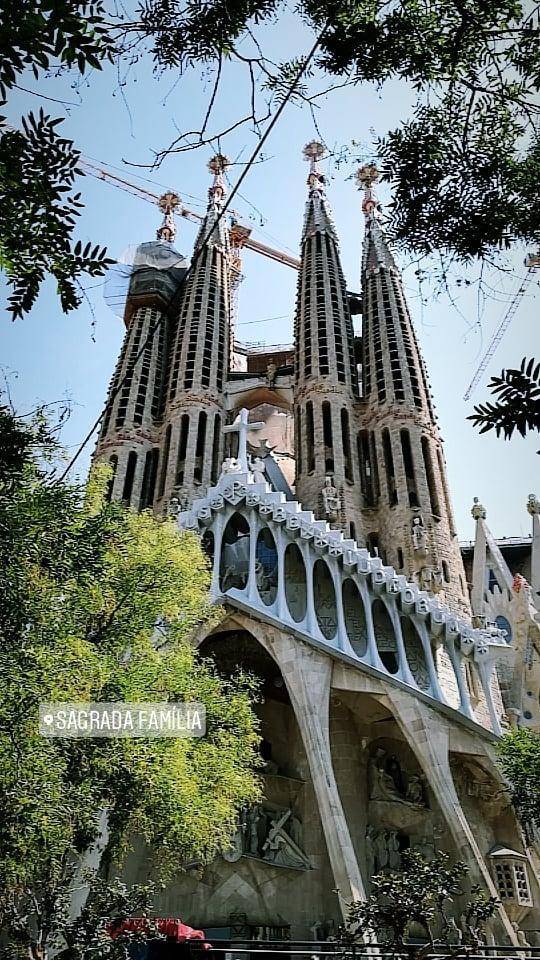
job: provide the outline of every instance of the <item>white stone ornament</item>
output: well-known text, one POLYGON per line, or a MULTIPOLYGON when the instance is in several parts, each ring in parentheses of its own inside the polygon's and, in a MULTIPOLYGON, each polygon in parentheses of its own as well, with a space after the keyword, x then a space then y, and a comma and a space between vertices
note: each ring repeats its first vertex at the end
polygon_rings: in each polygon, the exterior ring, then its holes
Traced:
POLYGON ((326 476, 322 490, 322 494, 325 513, 326 515, 334 518, 338 515, 341 509, 341 500, 337 489, 333 484, 332 477, 326 476))

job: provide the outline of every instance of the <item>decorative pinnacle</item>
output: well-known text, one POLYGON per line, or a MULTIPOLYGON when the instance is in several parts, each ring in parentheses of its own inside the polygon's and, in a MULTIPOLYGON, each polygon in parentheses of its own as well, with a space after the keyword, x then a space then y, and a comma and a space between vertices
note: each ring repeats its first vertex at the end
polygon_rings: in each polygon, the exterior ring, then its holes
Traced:
POLYGON ((536 515, 540 515, 540 501, 534 493, 528 495, 527 508, 528 512, 533 516, 536 515))
POLYGON ((356 174, 356 178, 359 189, 364 190, 364 197, 362 205, 362 209, 366 217, 372 215, 379 205, 373 188, 379 177, 379 172, 377 168, 374 164, 366 164, 359 168, 356 174))
POLYGON ((231 163, 230 159, 224 155, 220 154, 216 154, 208 163, 208 168, 214 177, 213 183, 209 190, 209 198, 218 202, 222 201, 226 193, 226 188, 223 175, 226 169, 231 163))
POLYGON ((321 142, 315 141, 311 141, 303 148, 303 156, 305 160, 310 162, 310 170, 307 181, 309 187, 323 189, 325 181, 324 176, 319 169, 318 162, 326 152, 326 148, 321 142))
POLYGON ((473 506, 471 510, 471 514, 474 520, 486 520, 486 510, 484 506, 480 503, 478 497, 473 497, 473 506))
POLYGON ((174 211, 181 205, 180 197, 172 191, 168 191, 159 198, 158 205, 164 216, 163 222, 157 231, 157 239, 169 243, 173 243, 176 235, 176 227, 174 219, 174 211))

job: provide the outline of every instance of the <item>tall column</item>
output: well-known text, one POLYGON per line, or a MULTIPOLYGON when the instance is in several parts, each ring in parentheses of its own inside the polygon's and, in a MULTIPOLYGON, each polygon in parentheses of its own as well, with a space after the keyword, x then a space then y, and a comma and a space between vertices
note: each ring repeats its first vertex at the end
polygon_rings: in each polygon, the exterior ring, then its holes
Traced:
POLYGON ((340 258, 337 234, 325 191, 325 179, 317 164, 325 149, 314 141, 306 146, 303 157, 311 163, 308 181, 309 192, 303 228, 295 320, 295 445, 297 452, 296 496, 303 506, 356 539, 361 539, 359 483, 359 470, 355 444, 358 389, 352 322, 340 258), (334 506, 329 509, 322 492, 328 476, 332 479, 327 486, 335 488, 334 506))
POLYGON ((114 470, 109 493, 112 498, 124 501, 137 509, 153 506, 155 496, 162 442, 161 425, 165 372, 169 338, 169 307, 185 273, 185 261, 171 246, 175 233, 172 213, 180 201, 175 194, 166 194, 159 202, 165 216, 155 242, 141 244, 137 249, 130 280, 124 315, 127 330, 110 387, 100 433, 94 457, 95 462, 108 462, 114 470))
POLYGON ((388 244, 378 213, 379 205, 373 193, 373 185, 379 175, 373 166, 364 166, 358 173, 358 181, 364 192, 363 208, 366 224, 362 269, 363 401, 360 428, 357 439, 363 502, 363 522, 368 538, 368 547, 409 577, 414 577, 423 589, 444 594, 446 601, 462 614, 470 611, 463 565, 455 530, 441 439, 438 429, 426 371, 404 294, 402 279, 388 244))
POLYGON ((179 300, 168 372, 167 395, 164 429, 167 441, 167 454, 164 458, 157 499, 163 509, 172 496, 178 498, 185 507, 201 490, 216 480, 223 455, 222 434, 225 418, 223 391, 230 365, 230 284, 229 239, 225 219, 221 216, 226 192, 223 174, 229 160, 218 154, 209 163, 213 178, 206 215, 202 222, 196 241, 190 272, 179 300))

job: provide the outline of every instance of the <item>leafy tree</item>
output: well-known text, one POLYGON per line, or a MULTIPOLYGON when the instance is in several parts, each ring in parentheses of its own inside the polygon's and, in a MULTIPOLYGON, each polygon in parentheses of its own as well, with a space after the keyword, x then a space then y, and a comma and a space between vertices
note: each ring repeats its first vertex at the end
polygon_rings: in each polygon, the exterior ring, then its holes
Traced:
POLYGON ((475 406, 473 415, 467 417, 479 428, 481 434, 495 429, 497 436, 503 435, 505 439, 510 439, 516 430, 523 437, 531 430, 540 431, 540 364, 533 359, 523 358, 519 369, 504 369, 500 377, 492 377, 489 386, 492 393, 497 399, 496 403, 489 402, 475 406))
POLYGON ((493 915, 498 902, 493 898, 486 898, 477 886, 467 894, 464 887, 467 869, 463 862, 452 863, 447 855, 439 852, 435 860, 426 860, 419 852, 411 850, 402 855, 402 870, 397 873, 379 874, 371 878, 371 891, 367 900, 355 902, 350 906, 345 925, 345 938, 354 943, 376 943, 389 947, 391 951, 412 958, 419 958, 432 951, 436 942, 457 946, 456 955, 461 953, 461 946, 478 946, 487 920, 493 915), (448 911, 456 897, 464 898, 465 903, 459 928, 448 911))
MULTIPOLYGON (((80 194, 71 192, 76 175, 83 174, 77 167, 80 155, 70 140, 60 137, 56 128, 63 118, 52 119, 41 111, 37 117, 31 113, 22 120, 22 130, 11 130, 0 117, 0 267, 14 291, 9 298, 9 310, 14 320, 31 310, 47 273, 56 279, 62 309, 68 313, 80 304, 82 297, 77 288, 80 275, 101 276, 111 263, 102 247, 71 242, 75 221, 81 207, 80 194)), ((74 68, 83 74, 87 67, 99 70, 104 60, 112 60, 114 45, 105 18, 105 5, 99 0, 24 0, 17 3, 0 0, 0 103, 5 103, 9 91, 18 86, 17 79, 28 68, 38 80, 51 67, 74 68)))
POLYGON ((0 824, 0 922, 11 946, 25 942, 31 956, 46 958, 67 923, 65 904, 80 863, 109 834, 101 866, 121 864, 133 836, 142 837, 153 851, 148 859, 157 878, 191 864, 208 862, 230 843, 239 809, 259 796, 256 773, 257 725, 250 705, 254 692, 247 678, 221 679, 210 662, 198 659, 189 638, 194 627, 214 616, 208 600, 209 571, 196 537, 178 533, 173 523, 105 502, 108 469, 96 471, 86 491, 51 479, 39 447, 46 441, 46 458, 57 456, 57 446, 41 421, 35 428, 3 411, 0 420, 0 454, 8 450, 6 469, 0 461, 0 566, 3 578, 0 600, 0 772, 2 817, 0 824), (37 722, 38 703, 61 701, 198 701, 206 705, 207 734, 199 739, 52 739, 39 736, 37 722), (15 455, 10 454, 7 439, 14 442, 15 455))
POLYGON ((540 736, 532 730, 522 727, 507 732, 497 743, 498 762, 508 782, 512 801, 524 826, 531 832, 540 828, 540 736))

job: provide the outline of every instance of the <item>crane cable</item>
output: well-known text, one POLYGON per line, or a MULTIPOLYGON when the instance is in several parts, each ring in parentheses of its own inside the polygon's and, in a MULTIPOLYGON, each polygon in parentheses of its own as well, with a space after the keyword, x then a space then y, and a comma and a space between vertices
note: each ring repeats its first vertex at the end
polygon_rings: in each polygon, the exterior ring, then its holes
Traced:
MULTIPOLYGON (((268 126, 259 140, 231 192, 228 196, 215 221, 196 250, 184 277, 185 282, 191 275, 206 244, 225 215, 233 199, 253 165, 260 151, 294 93, 302 77, 307 70, 330 25, 330 17, 324 25, 307 56, 295 75, 292 82, 268 126)), ((129 364, 123 376, 108 396, 107 406, 113 402, 125 382, 131 375, 136 365, 163 322, 165 314, 161 313, 157 323, 148 334, 134 358, 129 364)), ((96 419, 68 463, 64 470, 54 483, 61 483, 66 477, 101 423, 105 414, 106 407, 96 419)))

